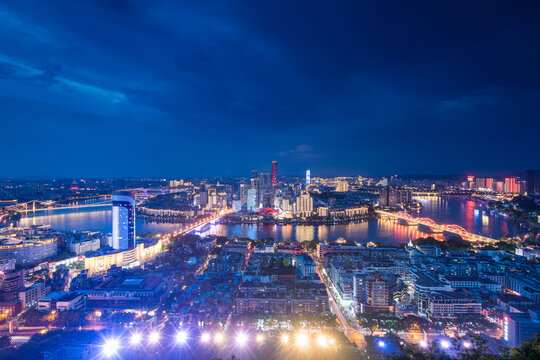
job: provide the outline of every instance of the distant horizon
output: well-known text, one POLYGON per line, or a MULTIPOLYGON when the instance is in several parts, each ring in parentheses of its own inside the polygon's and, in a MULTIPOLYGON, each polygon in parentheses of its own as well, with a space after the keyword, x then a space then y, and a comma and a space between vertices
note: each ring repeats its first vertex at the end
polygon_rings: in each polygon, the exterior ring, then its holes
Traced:
MULTIPOLYGON (((250 174, 246 175, 230 176, 139 176, 119 176, 107 177, 79 176, 71 177, 67 176, 45 177, 40 176, 28 177, 1 177, 0 181, 36 181, 69 180, 113 180, 117 179, 138 180, 144 179, 156 181, 157 180, 215 179, 244 178, 251 178, 250 174)), ((389 178, 396 174, 399 178, 412 179, 416 178, 433 179, 441 178, 439 179, 457 178, 469 176, 495 178, 511 177, 525 176, 526 169, 518 172, 511 172, 495 175, 476 174, 471 172, 458 174, 421 174, 404 174, 394 173, 386 175, 364 175, 360 174, 354 175, 318 175, 311 173, 311 178, 326 178, 349 177, 356 177, 360 176, 368 178, 389 178)), ((278 174, 278 178, 304 178, 306 174, 296 175, 278 174)), ((259 174, 268 172, 258 170, 259 174)))

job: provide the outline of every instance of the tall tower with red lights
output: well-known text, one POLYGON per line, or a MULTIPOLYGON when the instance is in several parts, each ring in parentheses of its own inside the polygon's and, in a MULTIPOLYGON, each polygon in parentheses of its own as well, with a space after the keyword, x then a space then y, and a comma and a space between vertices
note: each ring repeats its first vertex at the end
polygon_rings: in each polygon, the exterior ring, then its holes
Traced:
POLYGON ((272 183, 272 187, 276 187, 277 183, 277 161, 273 160, 275 161, 272 161, 272 180, 271 178, 272 183))

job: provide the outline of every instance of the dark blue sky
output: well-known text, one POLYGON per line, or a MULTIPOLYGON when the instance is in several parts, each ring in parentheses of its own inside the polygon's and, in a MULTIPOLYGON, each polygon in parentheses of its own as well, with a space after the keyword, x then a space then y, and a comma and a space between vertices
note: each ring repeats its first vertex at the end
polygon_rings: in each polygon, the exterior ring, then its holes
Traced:
POLYGON ((173 1, 58 1, 35 1, 6 1, 0 5, 0 117, 3 153, 0 177, 102 177, 135 176, 161 177, 249 175, 251 168, 270 171, 270 160, 278 160, 280 174, 295 175, 310 167, 313 175, 371 175, 395 173, 474 173, 489 174, 519 171, 540 165, 540 8, 537 1, 392 2, 286 1, 199 1, 189 5, 173 1))

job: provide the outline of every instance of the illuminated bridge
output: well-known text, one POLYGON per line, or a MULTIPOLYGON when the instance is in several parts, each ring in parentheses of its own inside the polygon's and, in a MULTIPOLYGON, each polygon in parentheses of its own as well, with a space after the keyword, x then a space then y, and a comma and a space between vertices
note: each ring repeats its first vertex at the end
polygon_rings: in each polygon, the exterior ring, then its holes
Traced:
POLYGON ((58 204, 52 205, 45 207, 36 207, 36 204, 40 204, 40 201, 36 200, 7 207, 8 210, 15 211, 22 213, 34 212, 38 212, 50 210, 71 209, 76 209, 94 207, 98 207, 111 206, 112 204, 111 199, 106 199, 99 202, 90 203, 84 204, 86 203, 77 204, 79 203, 63 204, 58 204))
POLYGON ((441 233, 446 232, 455 234, 460 236, 464 239, 473 242, 495 242, 498 240, 472 233, 458 225, 452 224, 439 224, 430 218, 417 218, 412 216, 408 213, 402 212, 391 212, 380 210, 375 211, 383 218, 387 218, 391 220, 401 220, 412 226, 422 225, 431 229, 432 232, 437 233, 441 233))

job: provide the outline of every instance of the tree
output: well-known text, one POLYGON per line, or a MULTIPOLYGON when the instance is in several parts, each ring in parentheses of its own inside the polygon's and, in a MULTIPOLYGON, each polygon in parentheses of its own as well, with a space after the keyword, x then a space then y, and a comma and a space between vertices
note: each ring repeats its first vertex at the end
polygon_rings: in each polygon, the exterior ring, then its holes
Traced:
POLYGON ((506 349, 503 353, 501 359, 506 360, 519 360, 540 359, 540 335, 538 332, 535 337, 522 343, 519 347, 511 349, 506 349))
POLYGON ((5 335, 0 337, 0 349, 4 349, 10 347, 11 347, 11 336, 7 335, 5 335))

